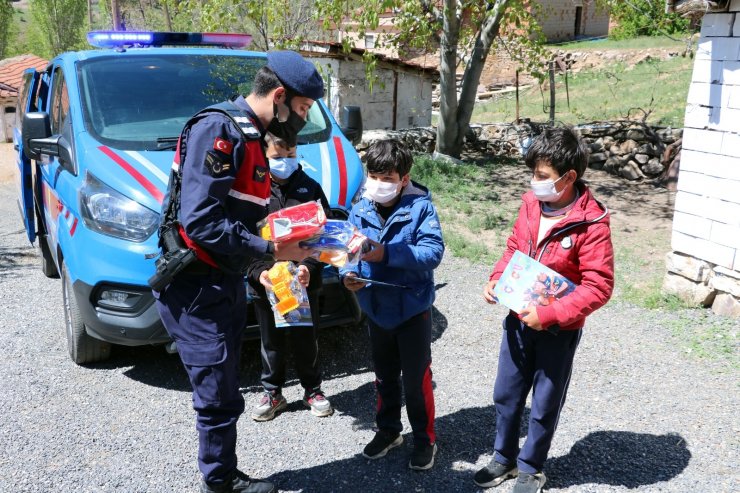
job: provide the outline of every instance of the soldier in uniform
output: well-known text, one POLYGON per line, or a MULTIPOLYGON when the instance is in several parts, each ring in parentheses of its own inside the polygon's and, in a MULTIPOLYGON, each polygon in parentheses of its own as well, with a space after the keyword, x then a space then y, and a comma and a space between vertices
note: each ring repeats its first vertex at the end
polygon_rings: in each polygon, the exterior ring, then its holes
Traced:
POLYGON ((163 222, 159 232, 175 229, 185 244, 196 253, 197 259, 177 274, 165 288, 155 292, 159 313, 168 332, 176 342, 178 352, 191 382, 199 441, 198 464, 203 477, 200 488, 201 493, 245 492, 264 493, 277 491, 271 483, 253 479, 237 469, 236 444, 236 423, 244 408, 244 400, 239 390, 239 363, 242 333, 246 323, 246 294, 243 274, 253 258, 294 260, 301 261, 312 253, 299 247, 297 242, 277 245, 256 235, 256 222, 265 216, 271 189, 269 169, 264 150, 264 136, 268 131, 294 145, 312 104, 324 95, 323 81, 313 64, 292 51, 276 51, 267 53, 267 65, 257 72, 251 94, 204 109, 188 122, 180 135, 166 200, 163 204, 163 222))

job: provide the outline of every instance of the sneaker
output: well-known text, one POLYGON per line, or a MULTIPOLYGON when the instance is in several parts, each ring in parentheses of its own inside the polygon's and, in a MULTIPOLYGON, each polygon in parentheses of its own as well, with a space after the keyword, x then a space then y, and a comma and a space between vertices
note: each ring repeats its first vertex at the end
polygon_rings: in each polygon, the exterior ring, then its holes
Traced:
POLYGON ((437 451, 437 447, 436 443, 430 445, 421 443, 423 444, 415 444, 409 464, 409 468, 415 470, 429 470, 434 464, 434 459, 437 451))
POLYGON ((287 402, 283 395, 278 391, 265 391, 261 398, 258 405, 254 407, 251 416, 253 420, 262 422, 271 420, 275 417, 277 413, 283 410, 287 407, 287 402))
POLYGON ((477 471, 474 477, 474 481, 476 485, 483 488, 487 488, 497 486, 506 480, 516 478, 518 474, 518 468, 514 465, 504 465, 495 461, 493 458, 489 464, 489 465, 477 471))
POLYGON ((201 482, 200 489, 200 493, 276 493, 278 490, 273 484, 266 481, 251 478, 243 472, 236 470, 227 482, 216 484, 210 484, 203 480, 201 482))
POLYGON ((527 473, 520 473, 516 483, 511 493, 541 493, 546 480, 544 473, 538 472, 533 474, 527 473))
POLYGON ((311 414, 318 417, 323 417, 330 416, 334 411, 329 401, 325 396, 323 391, 319 390, 315 390, 309 394, 308 392, 304 394, 303 403, 311 410, 311 414))
POLYGON ((403 438, 399 433, 383 430, 379 430, 369 444, 364 449, 362 454, 365 458, 374 460, 385 456, 389 450, 402 444, 403 442, 403 438))

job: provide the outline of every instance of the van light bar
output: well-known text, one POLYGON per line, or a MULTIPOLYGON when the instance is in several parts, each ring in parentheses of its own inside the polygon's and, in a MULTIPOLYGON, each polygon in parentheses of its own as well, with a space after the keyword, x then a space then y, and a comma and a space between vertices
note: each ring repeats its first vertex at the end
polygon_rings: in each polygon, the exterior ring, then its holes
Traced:
POLYGON ((245 34, 217 33, 156 32, 114 31, 95 31, 87 33, 87 40, 90 45, 100 48, 111 48, 127 46, 162 46, 166 45, 175 46, 218 46, 234 48, 244 48, 251 42, 252 36, 245 34))

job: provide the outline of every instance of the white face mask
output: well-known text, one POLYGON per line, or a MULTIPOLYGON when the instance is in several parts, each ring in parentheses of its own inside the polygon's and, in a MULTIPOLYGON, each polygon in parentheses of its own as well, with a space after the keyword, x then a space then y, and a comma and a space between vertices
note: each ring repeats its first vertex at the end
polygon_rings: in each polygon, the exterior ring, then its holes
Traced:
POLYGON ((534 179, 530 182, 532 190, 539 201, 544 202, 551 202, 559 200, 562 196, 565 190, 565 186, 559 193, 556 189, 555 184, 566 176, 564 175, 557 180, 553 180, 535 181, 534 179))
POLYGON ((377 203, 382 204, 389 202, 395 198, 398 194, 400 189, 400 183, 389 183, 370 178, 367 178, 365 185, 365 190, 363 196, 377 203))
POLYGON ((298 168, 298 157, 280 157, 278 158, 268 158, 270 172, 276 179, 288 179, 298 168))

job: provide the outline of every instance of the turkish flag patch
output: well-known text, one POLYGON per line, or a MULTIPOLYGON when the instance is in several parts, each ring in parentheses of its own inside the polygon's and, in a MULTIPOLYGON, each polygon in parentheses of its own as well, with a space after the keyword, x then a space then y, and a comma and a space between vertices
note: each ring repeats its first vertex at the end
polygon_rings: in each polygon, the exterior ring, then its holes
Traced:
POLYGON ((233 144, 226 140, 220 138, 216 138, 214 142, 213 149, 222 152, 226 154, 231 154, 233 150, 233 144))

